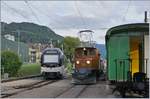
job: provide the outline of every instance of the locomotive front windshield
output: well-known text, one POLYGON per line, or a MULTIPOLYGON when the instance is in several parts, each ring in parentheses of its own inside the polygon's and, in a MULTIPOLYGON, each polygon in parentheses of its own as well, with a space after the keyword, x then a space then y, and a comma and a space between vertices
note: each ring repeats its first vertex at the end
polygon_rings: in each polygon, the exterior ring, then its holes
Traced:
POLYGON ((96 49, 86 49, 85 48, 81 49, 76 50, 75 54, 76 56, 76 57, 89 56, 95 56, 96 54, 96 49))

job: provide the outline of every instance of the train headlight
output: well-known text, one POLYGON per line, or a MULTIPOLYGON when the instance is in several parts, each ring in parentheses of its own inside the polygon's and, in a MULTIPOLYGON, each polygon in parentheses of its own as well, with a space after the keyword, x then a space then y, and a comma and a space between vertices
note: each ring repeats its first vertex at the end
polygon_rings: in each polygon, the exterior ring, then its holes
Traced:
POLYGON ((92 63, 90 61, 86 61, 87 65, 88 64, 92 63))
POLYGON ((79 64, 81 62, 77 61, 76 60, 76 64, 79 64))

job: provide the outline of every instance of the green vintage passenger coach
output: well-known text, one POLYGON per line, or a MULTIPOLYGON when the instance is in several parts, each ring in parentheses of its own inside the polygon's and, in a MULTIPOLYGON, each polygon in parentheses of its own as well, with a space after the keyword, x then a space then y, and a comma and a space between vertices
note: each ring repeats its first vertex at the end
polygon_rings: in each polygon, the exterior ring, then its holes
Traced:
POLYGON ((109 81, 120 80, 126 80, 133 76, 134 73, 139 72, 143 72, 147 74, 147 66, 149 66, 148 54, 149 52, 149 24, 147 23, 136 23, 134 24, 127 24, 114 27, 109 29, 106 34, 105 38, 106 42, 107 58, 107 71, 108 77, 107 77, 109 81))

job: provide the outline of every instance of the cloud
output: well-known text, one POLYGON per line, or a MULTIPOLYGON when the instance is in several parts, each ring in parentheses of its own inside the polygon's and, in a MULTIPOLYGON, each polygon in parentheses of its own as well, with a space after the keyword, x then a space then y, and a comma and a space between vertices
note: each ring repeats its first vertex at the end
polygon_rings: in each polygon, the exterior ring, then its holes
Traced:
POLYGON ((105 39, 104 37, 108 28, 110 28, 114 26, 123 24, 132 23, 143 22, 144 18, 144 11, 150 11, 150 1, 28 1, 28 4, 23 1, 4 1, 2 2, 1 11, 1 20, 9 23, 12 22, 34 22, 34 23, 47 26, 54 30, 57 34, 59 34, 63 36, 76 36, 77 32, 83 29, 90 29, 94 31, 95 32, 94 37, 97 42, 101 43, 105 43, 105 39), (40 21, 39 23, 37 19, 37 17, 40 21), (32 12, 31 10, 32 7, 32 12))

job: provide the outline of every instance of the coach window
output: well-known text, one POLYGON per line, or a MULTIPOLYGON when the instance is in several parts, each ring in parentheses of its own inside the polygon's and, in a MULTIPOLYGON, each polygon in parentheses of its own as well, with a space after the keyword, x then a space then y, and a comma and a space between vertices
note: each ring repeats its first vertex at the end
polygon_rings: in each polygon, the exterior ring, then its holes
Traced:
POLYGON ((90 50, 89 53, 90 51, 90 55, 95 55, 96 53, 96 51, 94 50, 90 50))

